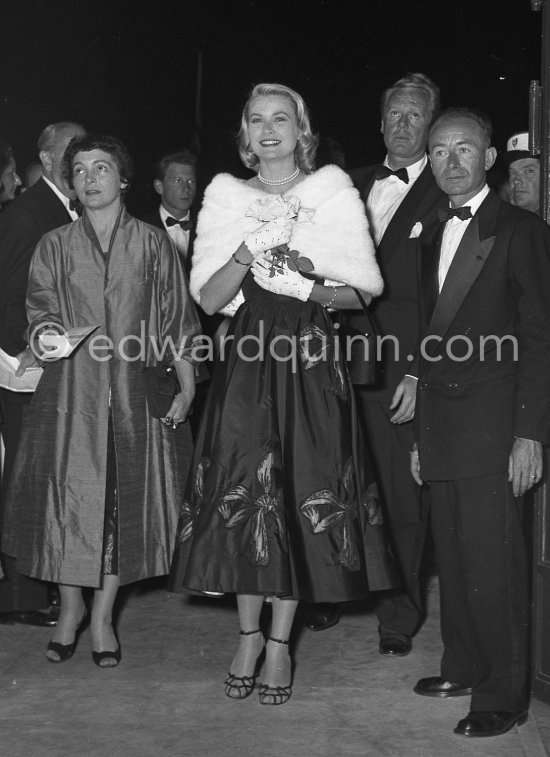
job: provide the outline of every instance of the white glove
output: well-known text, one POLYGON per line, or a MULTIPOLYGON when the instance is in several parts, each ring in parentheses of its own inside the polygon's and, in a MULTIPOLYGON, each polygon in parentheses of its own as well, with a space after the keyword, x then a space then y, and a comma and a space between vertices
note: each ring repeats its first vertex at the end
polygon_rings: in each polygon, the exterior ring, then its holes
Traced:
POLYGON ((284 218, 280 217, 265 223, 254 231, 245 233, 244 236, 244 241, 252 255, 256 255, 257 253, 272 249, 278 246, 289 242, 292 234, 292 223, 284 218))
POLYGON ((314 281, 304 277, 297 271, 292 271, 285 265, 282 273, 276 273, 271 278, 269 274, 271 266, 269 262, 262 259, 256 261, 251 268, 256 283, 264 289, 276 294, 285 295, 296 298, 304 302, 308 300, 314 285, 314 281))

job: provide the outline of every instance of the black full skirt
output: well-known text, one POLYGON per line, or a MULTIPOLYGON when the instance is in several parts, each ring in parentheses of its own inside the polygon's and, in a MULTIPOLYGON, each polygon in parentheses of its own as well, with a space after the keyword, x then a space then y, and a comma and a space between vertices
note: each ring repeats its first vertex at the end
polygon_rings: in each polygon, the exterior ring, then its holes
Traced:
POLYGON ((315 303, 272 294, 258 287, 249 273, 243 287, 246 300, 233 319, 223 353, 215 369, 196 444, 194 463, 178 526, 176 546, 169 585, 172 590, 273 595, 316 602, 337 602, 362 598, 371 590, 389 588, 397 583, 395 567, 386 542, 382 518, 363 443, 358 434, 352 388, 344 365, 337 355, 334 326, 326 310, 315 303))

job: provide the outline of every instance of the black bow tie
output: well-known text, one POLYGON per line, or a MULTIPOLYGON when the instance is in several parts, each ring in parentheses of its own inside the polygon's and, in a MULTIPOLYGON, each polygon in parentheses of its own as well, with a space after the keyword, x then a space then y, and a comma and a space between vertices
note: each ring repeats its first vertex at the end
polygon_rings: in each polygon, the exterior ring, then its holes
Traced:
POLYGON ((390 176, 395 176, 408 185, 409 179, 407 169, 403 167, 396 170, 393 170, 387 166, 383 165, 377 170, 375 175, 375 179, 378 180, 384 179, 390 176))
POLYGON ((454 217, 458 218, 462 221, 467 220, 473 217, 472 215, 470 206, 463 206, 456 208, 449 208, 445 210, 439 210, 439 218, 442 223, 446 222, 454 217))
POLYGON ((79 200, 75 199, 76 200, 70 200, 69 203, 69 208, 70 210, 75 212, 80 216, 82 213, 82 206, 79 200))
POLYGON ((175 225, 179 225, 183 231, 188 231, 193 227, 189 218, 181 220, 178 220, 172 217, 168 216, 165 221, 166 224, 169 228, 175 225))

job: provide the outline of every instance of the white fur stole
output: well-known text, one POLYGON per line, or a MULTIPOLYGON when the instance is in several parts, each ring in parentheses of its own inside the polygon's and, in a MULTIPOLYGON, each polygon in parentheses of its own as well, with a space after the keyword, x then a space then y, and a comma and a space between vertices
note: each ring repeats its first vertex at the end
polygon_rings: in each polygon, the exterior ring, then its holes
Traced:
MULTIPOLYGON (((337 166, 329 165, 320 169, 292 188, 285 197, 298 197, 301 208, 315 211, 310 221, 294 223, 290 247, 311 260, 314 266, 313 275, 321 279, 327 279, 356 287, 373 295, 381 295, 383 284, 377 263, 363 203, 349 176, 337 166)), ((267 197, 265 193, 230 175, 224 173, 216 175, 206 189, 197 225, 197 235, 194 245, 190 283, 191 295, 200 303, 200 290, 213 274, 225 264, 243 241, 243 234, 259 227, 264 222, 244 215, 254 201, 267 197)), ((240 292, 226 312, 231 314, 243 300, 240 292)))

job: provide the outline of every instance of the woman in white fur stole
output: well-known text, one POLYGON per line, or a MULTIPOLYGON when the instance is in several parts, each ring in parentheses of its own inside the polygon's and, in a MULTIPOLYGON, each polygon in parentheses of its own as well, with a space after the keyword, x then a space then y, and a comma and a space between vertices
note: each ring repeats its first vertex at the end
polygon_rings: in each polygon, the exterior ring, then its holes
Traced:
POLYGON ((259 694, 261 704, 283 704, 291 695, 292 667, 287 645, 298 600, 313 602, 338 602, 366 597, 368 590, 389 588, 394 582, 393 566, 385 542, 381 519, 356 427, 352 391, 347 372, 335 346, 335 330, 328 310, 360 308, 354 288, 360 289, 368 301, 383 290, 362 201, 347 175, 334 165, 312 172, 316 145, 305 104, 298 93, 275 83, 255 86, 244 109, 239 139, 241 159, 256 174, 246 182, 225 174, 217 175, 207 188, 198 221, 191 279, 191 294, 207 313, 235 313, 211 385, 196 446, 193 474, 180 519, 170 586, 191 591, 237 594, 241 639, 224 685, 227 697, 245 698, 253 692, 261 658, 266 657, 259 694), (272 605, 272 623, 267 643, 260 629, 260 612, 267 597, 272 605))

